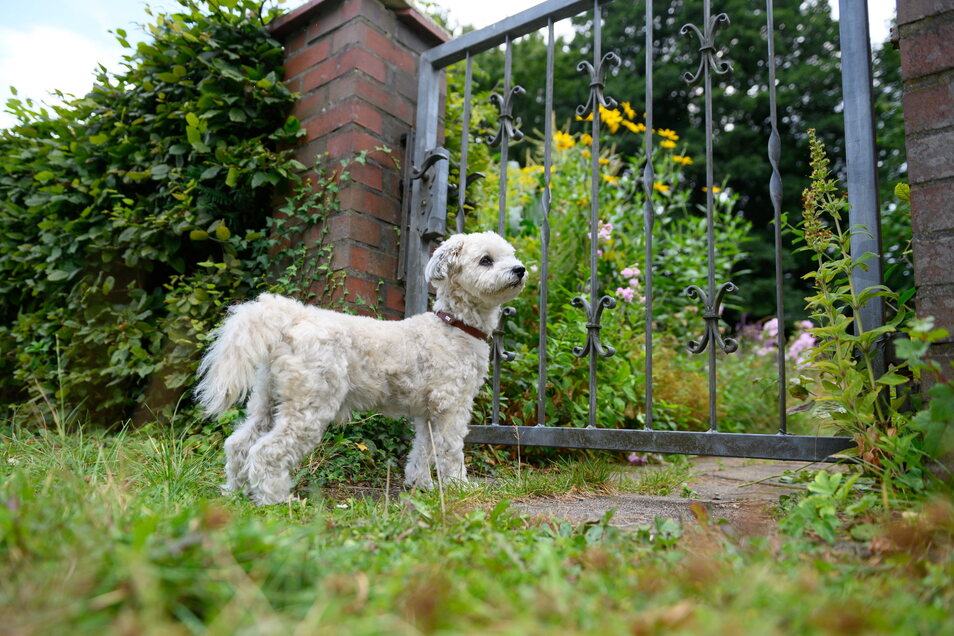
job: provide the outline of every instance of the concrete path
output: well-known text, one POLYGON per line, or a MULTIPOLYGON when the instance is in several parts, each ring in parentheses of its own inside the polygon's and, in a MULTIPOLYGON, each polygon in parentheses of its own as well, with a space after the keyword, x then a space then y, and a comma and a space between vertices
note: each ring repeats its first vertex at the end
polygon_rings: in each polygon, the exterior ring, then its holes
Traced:
POLYGON ((671 517, 687 524, 695 523, 701 507, 710 523, 723 519, 741 533, 765 532, 772 527, 771 511, 778 503, 782 495, 796 492, 804 487, 789 485, 778 479, 787 471, 795 471, 810 466, 803 462, 787 462, 731 458, 701 457, 693 459, 693 476, 687 484, 693 494, 689 497, 664 497, 628 494, 609 496, 583 496, 537 499, 516 503, 515 507, 532 516, 539 515, 567 520, 575 523, 599 521, 611 508, 616 510, 610 524, 625 529, 634 529, 642 525, 651 524, 656 517, 671 517))

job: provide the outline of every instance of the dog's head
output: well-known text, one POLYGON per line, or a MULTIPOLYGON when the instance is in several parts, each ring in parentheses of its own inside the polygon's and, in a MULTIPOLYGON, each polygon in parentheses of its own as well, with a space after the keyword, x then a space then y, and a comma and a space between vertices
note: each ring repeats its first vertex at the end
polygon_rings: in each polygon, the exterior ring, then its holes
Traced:
POLYGON ((516 297, 525 286, 526 278, 526 268, 515 256, 515 249, 494 231, 470 234, 456 234, 451 236, 438 247, 425 268, 425 277, 438 291, 439 296, 443 290, 456 294, 462 293, 487 305, 500 305, 516 297))

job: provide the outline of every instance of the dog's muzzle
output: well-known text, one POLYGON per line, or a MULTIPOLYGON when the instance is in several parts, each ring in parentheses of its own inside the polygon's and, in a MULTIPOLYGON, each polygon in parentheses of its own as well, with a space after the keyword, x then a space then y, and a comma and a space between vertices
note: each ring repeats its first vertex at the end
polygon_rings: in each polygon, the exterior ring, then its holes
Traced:
POLYGON ((511 269, 511 274, 515 277, 515 281, 512 283, 511 287, 518 287, 522 282, 527 269, 523 266, 516 266, 511 269))

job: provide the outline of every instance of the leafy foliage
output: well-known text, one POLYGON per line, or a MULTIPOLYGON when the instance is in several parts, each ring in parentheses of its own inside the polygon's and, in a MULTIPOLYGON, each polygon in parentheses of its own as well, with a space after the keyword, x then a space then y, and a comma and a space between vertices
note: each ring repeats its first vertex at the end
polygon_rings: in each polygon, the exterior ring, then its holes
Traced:
MULTIPOLYGON (((93 411, 107 410, 118 417, 170 411, 189 383, 202 338, 221 316, 222 304, 256 293, 274 276, 277 291, 321 294, 327 265, 320 249, 304 260, 303 256, 322 236, 313 229, 336 203, 337 175, 317 172, 315 194, 296 173, 306 168, 292 158, 290 149, 302 131, 298 120, 285 114, 296 97, 281 83, 283 51, 264 26, 276 13, 251 0, 225 2, 180 0, 181 12, 159 16, 149 28, 151 41, 140 43, 124 57, 125 70, 113 77, 101 68, 92 92, 51 111, 13 98, 7 106, 19 123, 0 135, 0 394, 3 403, 40 406, 51 397, 93 411), (274 219, 270 213, 277 194, 287 201, 274 219)), ((116 30, 117 39, 127 47, 125 31, 116 30)))

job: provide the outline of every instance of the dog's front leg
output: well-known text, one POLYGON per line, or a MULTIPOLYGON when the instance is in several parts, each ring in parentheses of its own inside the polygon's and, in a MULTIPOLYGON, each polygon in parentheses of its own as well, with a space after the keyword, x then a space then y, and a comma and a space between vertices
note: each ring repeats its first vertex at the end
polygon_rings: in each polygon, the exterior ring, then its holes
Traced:
POLYGON ((431 466, 433 462, 433 450, 435 446, 435 442, 432 438, 429 430, 427 418, 417 417, 414 421, 415 434, 411 450, 408 456, 405 472, 405 486, 411 488, 431 489, 433 485, 431 474, 431 466))

